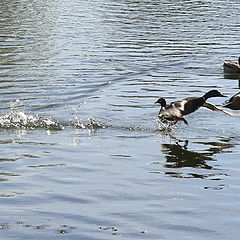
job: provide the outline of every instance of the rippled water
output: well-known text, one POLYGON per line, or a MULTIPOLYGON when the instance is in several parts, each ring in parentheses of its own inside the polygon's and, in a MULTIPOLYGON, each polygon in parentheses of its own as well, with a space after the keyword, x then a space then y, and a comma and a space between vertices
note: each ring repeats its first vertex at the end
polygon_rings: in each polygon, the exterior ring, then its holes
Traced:
MULTIPOLYGON (((50 1, 0 0, 0 147, 0 234, 3 239, 156 239, 239 239, 239 174, 240 119, 202 109, 186 117, 189 125, 180 122, 171 129, 160 129, 157 120, 159 107, 154 104, 158 97, 165 97, 169 101, 191 96, 200 96, 211 89, 217 89, 229 97, 239 91, 238 77, 224 76, 221 64, 224 59, 238 60, 239 52, 239 1, 229 0, 177 1, 75 1, 50 1)), ((216 97, 210 101, 219 106, 224 100, 216 97)))

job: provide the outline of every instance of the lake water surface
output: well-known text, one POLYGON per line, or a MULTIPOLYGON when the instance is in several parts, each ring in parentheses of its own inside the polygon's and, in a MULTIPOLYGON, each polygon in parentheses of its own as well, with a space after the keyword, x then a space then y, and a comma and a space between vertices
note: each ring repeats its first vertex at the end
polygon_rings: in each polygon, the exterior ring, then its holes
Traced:
MULTIPOLYGON (((77 0, 41 0, 37 1, 15 0, 0 0, 0 195, 0 239, 81 239, 85 240, 130 239, 200 240, 239 239, 240 230, 240 119, 202 109, 186 117, 189 125, 180 122, 167 131, 160 129, 157 120, 159 107, 153 104, 160 96, 166 98, 168 102, 191 96, 200 96, 212 89, 217 89, 229 97, 239 91, 238 79, 224 76, 221 64, 224 59, 237 60, 239 53, 239 16, 240 2, 235 0, 169 1, 95 0, 91 1, 77 0)), ((220 106, 226 99, 214 98, 209 101, 220 106)))

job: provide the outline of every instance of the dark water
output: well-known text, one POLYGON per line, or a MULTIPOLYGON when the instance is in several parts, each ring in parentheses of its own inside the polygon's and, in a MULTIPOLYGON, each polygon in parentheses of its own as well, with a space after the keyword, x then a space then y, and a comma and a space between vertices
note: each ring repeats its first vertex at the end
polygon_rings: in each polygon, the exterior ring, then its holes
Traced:
MULTIPOLYGON (((240 176, 239 149, 240 140, 239 133, 240 119, 202 109, 186 117, 188 126, 180 122, 169 131, 162 131, 157 124, 158 107, 153 104, 161 95, 169 101, 191 96, 200 96, 211 89, 217 89, 229 97, 238 92, 238 79, 224 76, 221 64, 224 59, 236 60, 239 55, 239 1, 229 0, 177 1, 57 1, 0 0, 0 182, 0 239, 135 239, 212 239, 239 239, 240 202, 239 189, 240 176)), ((210 101, 218 106, 224 99, 216 98, 210 101)))

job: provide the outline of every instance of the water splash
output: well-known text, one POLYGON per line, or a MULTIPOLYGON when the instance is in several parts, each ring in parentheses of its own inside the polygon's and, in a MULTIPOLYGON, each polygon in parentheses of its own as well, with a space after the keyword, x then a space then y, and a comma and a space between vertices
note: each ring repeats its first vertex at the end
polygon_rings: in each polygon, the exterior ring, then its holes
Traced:
POLYGON ((75 109, 74 107, 75 114, 74 119, 70 119, 70 125, 72 125, 78 128, 84 129, 88 129, 92 130, 105 128, 105 126, 104 126, 98 122, 94 119, 92 118, 88 118, 85 120, 80 119, 78 115, 78 111, 81 105, 81 102, 75 109))
POLYGON ((157 119, 157 125, 158 125, 157 129, 160 131, 167 132, 171 132, 172 130, 172 126, 171 122, 164 122, 159 119, 157 119))
POLYGON ((30 114, 26 114, 24 111, 20 111, 19 108, 22 108, 22 103, 20 100, 16 100, 16 101, 11 103, 11 110, 10 112, 3 115, 0 115, 0 128, 7 129, 12 128, 23 129, 27 129, 44 128, 48 130, 60 130, 64 128, 64 127, 51 117, 40 116, 36 115, 36 116, 30 114))
POLYGON ((87 121, 88 122, 83 122, 83 120, 80 121, 80 119, 75 125, 75 127, 83 129, 91 129, 89 130, 100 129, 105 128, 105 127, 92 118, 88 118, 87 121))
POLYGON ((60 130, 65 128, 56 121, 50 117, 35 116, 26 114, 22 112, 11 111, 11 112, 4 115, 0 116, 0 128, 4 128, 6 129, 10 128, 25 129, 29 129, 42 128, 54 130, 60 130))

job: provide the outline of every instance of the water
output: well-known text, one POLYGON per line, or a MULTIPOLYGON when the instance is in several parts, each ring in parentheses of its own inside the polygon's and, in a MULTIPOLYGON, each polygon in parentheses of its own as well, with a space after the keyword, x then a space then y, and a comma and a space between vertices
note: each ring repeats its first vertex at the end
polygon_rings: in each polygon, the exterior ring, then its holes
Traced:
MULTIPOLYGON (((186 117, 189 125, 180 122, 171 129, 159 129, 157 118, 159 107, 153 104, 160 97, 165 97, 168 102, 190 96, 200 96, 211 89, 217 89, 229 97, 238 92, 238 79, 223 75, 221 64, 224 59, 238 60, 239 52, 239 2, 234 0, 172 1, 57 1, 0 0, 0 7, 0 142, 1 146, 0 155, 0 234, 2 239, 166 239, 238 239, 240 214, 239 199, 239 143, 239 119, 202 109, 186 117)), ((224 100, 216 97, 210 101, 219 106, 224 100)))

